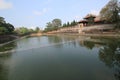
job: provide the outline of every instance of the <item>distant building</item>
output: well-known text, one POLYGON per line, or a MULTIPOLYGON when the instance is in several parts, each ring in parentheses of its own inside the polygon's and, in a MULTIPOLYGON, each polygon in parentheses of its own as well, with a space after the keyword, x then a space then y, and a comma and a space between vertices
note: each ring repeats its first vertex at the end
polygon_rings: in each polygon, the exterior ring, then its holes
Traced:
POLYGON ((92 14, 90 14, 86 15, 83 19, 84 20, 81 20, 77 23, 79 23, 79 26, 88 26, 92 25, 103 24, 104 22, 104 21, 100 19, 100 16, 96 16, 92 14))

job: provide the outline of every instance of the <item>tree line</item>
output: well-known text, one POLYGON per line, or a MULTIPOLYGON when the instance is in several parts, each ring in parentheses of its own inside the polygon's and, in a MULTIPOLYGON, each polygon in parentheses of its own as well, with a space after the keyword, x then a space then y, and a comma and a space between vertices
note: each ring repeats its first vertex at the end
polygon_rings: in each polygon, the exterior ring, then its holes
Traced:
POLYGON ((15 34, 21 36, 28 35, 32 33, 35 33, 42 32, 39 27, 37 27, 34 29, 23 27, 18 27, 20 28, 16 28, 14 31, 15 34))
POLYGON ((28 35, 28 34, 41 32, 41 31, 39 27, 34 28, 36 29, 31 29, 24 27, 18 27, 20 28, 16 28, 14 32, 15 34, 21 36, 28 35))
POLYGON ((20 36, 29 34, 33 33, 37 33, 41 31, 39 27, 34 28, 36 29, 31 29, 24 27, 20 27, 15 29, 13 25, 9 23, 6 22, 5 19, 6 18, 0 17, 0 35, 6 35, 10 34, 19 35, 20 36))
POLYGON ((74 19, 72 22, 70 22, 64 23, 62 26, 62 22, 61 19, 56 19, 58 18, 54 19, 50 22, 48 22, 44 31, 45 32, 56 30, 60 29, 61 28, 68 27, 72 27, 78 24, 77 23, 74 19))

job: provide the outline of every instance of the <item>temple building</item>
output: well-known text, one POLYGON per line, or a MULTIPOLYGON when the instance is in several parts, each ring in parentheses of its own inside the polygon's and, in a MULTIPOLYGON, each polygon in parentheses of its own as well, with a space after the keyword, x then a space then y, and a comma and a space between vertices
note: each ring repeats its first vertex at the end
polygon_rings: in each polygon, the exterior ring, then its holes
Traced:
POLYGON ((94 25, 103 24, 104 22, 104 21, 100 19, 100 16, 96 16, 92 14, 90 14, 86 15, 83 19, 84 20, 81 20, 78 22, 80 26, 89 26, 94 25))

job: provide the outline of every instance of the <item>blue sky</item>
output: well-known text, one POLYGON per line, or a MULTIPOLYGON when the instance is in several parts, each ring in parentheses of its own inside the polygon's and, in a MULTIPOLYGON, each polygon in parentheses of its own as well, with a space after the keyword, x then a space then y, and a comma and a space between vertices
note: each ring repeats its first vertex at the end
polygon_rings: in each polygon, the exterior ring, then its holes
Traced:
POLYGON ((79 21, 83 17, 89 13, 98 14, 101 8, 105 6, 105 4, 107 4, 109 0, 68 0, 70 1, 62 0, 0 0, 0 16, 4 17, 6 21, 12 24, 16 27, 20 27, 22 26, 30 28, 36 27, 37 26, 41 28, 41 29, 45 28, 47 22, 49 22, 56 18, 58 18, 62 20, 62 23, 64 23, 68 21, 72 21, 75 20, 79 21))

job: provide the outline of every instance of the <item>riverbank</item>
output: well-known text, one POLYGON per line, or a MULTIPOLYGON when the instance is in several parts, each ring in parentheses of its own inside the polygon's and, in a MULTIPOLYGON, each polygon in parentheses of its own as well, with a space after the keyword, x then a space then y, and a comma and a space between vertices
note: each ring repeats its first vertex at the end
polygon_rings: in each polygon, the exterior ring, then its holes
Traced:
POLYGON ((114 38, 120 38, 120 32, 105 32, 101 33, 45 33, 41 35, 65 35, 78 36, 82 36, 95 37, 101 37, 114 38))
POLYGON ((32 37, 33 36, 42 36, 44 34, 40 33, 31 33, 33 34, 28 35, 32 37))
POLYGON ((0 35, 0 44, 11 41, 12 40, 17 39, 19 37, 12 35, 0 35))
MULTIPOLYGON (((20 36, 9 35, 9 37, 8 36, 7 34, 5 37, 6 38, 8 38, 9 40, 4 42, 5 43, 0 43, 0 47, 10 43, 18 40, 21 39, 28 37, 28 36, 29 35, 25 36, 20 37, 20 36), (10 37, 11 38, 13 39, 10 39, 9 39, 10 37), (12 37, 15 37, 13 38, 12 37)), ((3 38, 0 38, 0 40, 3 40, 3 38)))
MULTIPOLYGON (((104 37, 109 38, 120 38, 120 32, 105 32, 101 33, 36 33, 24 36, 20 37, 20 36, 9 35, 9 37, 7 36, 3 36, 8 39, 9 39, 9 40, 5 42, 5 40, 4 43, 0 43, 0 47, 1 46, 8 44, 17 40, 25 38, 31 36, 29 37, 43 36, 57 35, 64 35, 77 36, 82 36, 95 37, 99 37, 103 38, 101 37, 106 38, 104 37), (11 38, 13 39, 10 39, 11 38)), ((2 36, 1 38, 0 36, 0 41, 1 39, 4 40, 2 36)))

